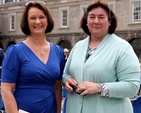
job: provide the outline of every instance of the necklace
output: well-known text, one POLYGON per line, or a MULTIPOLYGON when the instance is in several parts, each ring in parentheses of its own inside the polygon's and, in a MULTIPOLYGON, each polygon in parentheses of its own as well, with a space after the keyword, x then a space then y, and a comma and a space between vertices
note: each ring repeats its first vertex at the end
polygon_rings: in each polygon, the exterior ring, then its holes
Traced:
POLYGON ((36 49, 41 52, 41 55, 44 55, 44 52, 47 50, 41 51, 40 51, 37 47, 36 49))
POLYGON ((28 42, 36 48, 36 50, 38 50, 42 56, 43 54, 44 56, 44 52, 46 51, 46 49, 42 51, 39 49, 38 48, 36 45, 29 40, 28 42))
POLYGON ((38 48, 35 44, 37 50, 39 51, 41 55, 44 55, 44 53, 46 50, 46 49, 42 51, 39 49, 38 48))
POLYGON ((42 51, 41 54, 42 55, 45 53, 42 51))

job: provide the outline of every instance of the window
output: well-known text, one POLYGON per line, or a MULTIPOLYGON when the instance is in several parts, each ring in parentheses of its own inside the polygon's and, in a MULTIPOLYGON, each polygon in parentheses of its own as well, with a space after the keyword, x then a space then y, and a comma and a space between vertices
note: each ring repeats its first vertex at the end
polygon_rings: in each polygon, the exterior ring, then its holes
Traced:
POLYGON ((16 27, 15 23, 16 25, 16 20, 15 16, 16 18, 15 14, 11 15, 10 16, 10 31, 15 31, 16 30, 15 26, 16 27))
POLYGON ((20 0, 13 0, 13 2, 18 2, 22 0, 20 0))
POLYGON ((87 9, 87 6, 89 5, 81 5, 80 8, 80 19, 81 19, 84 13, 87 9))
POLYGON ((112 11, 113 9, 113 4, 109 4, 109 7, 112 11))
POLYGON ((67 10, 62 10, 62 26, 67 26, 67 10))
POLYGON ((132 3, 133 7, 132 5, 133 9, 133 13, 132 11, 133 17, 133 22, 136 22, 141 21, 141 1, 137 1, 139 2, 134 2, 132 3))
POLYGON ((136 24, 141 23, 141 0, 129 0, 129 24, 136 24))
POLYGON ((63 3, 67 2, 67 0, 61 0, 61 3, 63 3))
POLYGON ((69 27, 69 14, 68 16, 69 12, 68 14, 69 8, 70 7, 65 7, 67 8, 60 8, 60 27, 63 28, 61 27, 65 28, 63 27, 69 27))
POLYGON ((4 0, 0 0, 0 4, 3 4, 4 2, 4 0))
POLYGON ((108 2, 109 7, 115 14, 116 9, 115 11, 116 7, 116 2, 114 1, 110 2, 108 2))
POLYGON ((87 11, 87 7, 82 7, 82 14, 86 13, 84 12, 87 11))

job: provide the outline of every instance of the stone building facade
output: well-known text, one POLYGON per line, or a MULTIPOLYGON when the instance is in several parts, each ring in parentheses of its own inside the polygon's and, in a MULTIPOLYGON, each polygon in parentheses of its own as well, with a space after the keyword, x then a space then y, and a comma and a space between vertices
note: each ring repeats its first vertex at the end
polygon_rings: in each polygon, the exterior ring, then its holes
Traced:
MULTIPOLYGON (((49 9, 54 20, 55 25, 53 30, 51 33, 47 34, 47 40, 56 44, 60 45, 64 48, 68 48, 70 51, 77 41, 84 39, 87 35, 79 28, 79 24, 82 16, 87 7, 90 3, 94 1, 95 0, 44 0, 44 1, 49 9)), ((118 20, 118 26, 115 33, 116 34, 122 38, 128 41, 133 47, 136 53, 139 58, 141 57, 141 0, 102 0, 107 2, 116 15, 118 20)), ((20 20, 24 6, 27 1, 21 0, 0 0, 0 47, 6 50, 9 45, 18 43, 25 39, 27 37, 21 32, 20 25, 20 20)))

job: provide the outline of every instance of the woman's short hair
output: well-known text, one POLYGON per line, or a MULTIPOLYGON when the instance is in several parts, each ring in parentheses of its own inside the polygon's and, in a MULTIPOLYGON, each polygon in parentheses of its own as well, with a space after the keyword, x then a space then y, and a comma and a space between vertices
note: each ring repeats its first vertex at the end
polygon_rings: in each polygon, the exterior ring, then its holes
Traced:
POLYGON ((28 3, 26 3, 25 8, 23 12, 22 19, 21 17, 21 22, 20 26, 22 31, 25 35, 30 35, 31 32, 29 28, 28 21, 28 12, 31 7, 35 7, 43 11, 45 15, 47 18, 48 25, 45 31, 45 33, 51 32, 54 27, 54 22, 52 17, 48 9, 44 3, 43 2, 35 1, 31 1, 28 3))
POLYGON ((109 27, 108 32, 110 34, 114 33, 117 26, 117 19, 115 15, 112 10, 108 7, 108 4, 99 0, 98 1, 91 3, 87 8, 87 9, 84 14, 80 22, 80 26, 87 35, 90 35, 91 34, 88 28, 87 24, 87 20, 88 14, 92 9, 100 7, 102 8, 107 12, 108 20, 111 22, 109 27))

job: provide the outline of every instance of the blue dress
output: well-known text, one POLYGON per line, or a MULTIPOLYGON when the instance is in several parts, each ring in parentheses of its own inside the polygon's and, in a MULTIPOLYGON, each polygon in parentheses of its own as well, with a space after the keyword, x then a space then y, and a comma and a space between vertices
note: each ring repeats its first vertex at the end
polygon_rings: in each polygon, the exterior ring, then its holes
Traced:
POLYGON ((9 47, 4 57, 3 63, 2 76, 2 82, 16 83, 16 85, 14 93, 15 98, 17 102, 18 108, 29 112, 32 113, 57 113, 57 105, 55 95, 54 88, 56 81, 56 80, 60 80, 62 79, 62 75, 65 63, 65 57, 63 51, 63 49, 59 46, 52 43, 50 43, 50 52, 48 60, 46 64, 43 63, 23 42, 20 43, 9 47))

